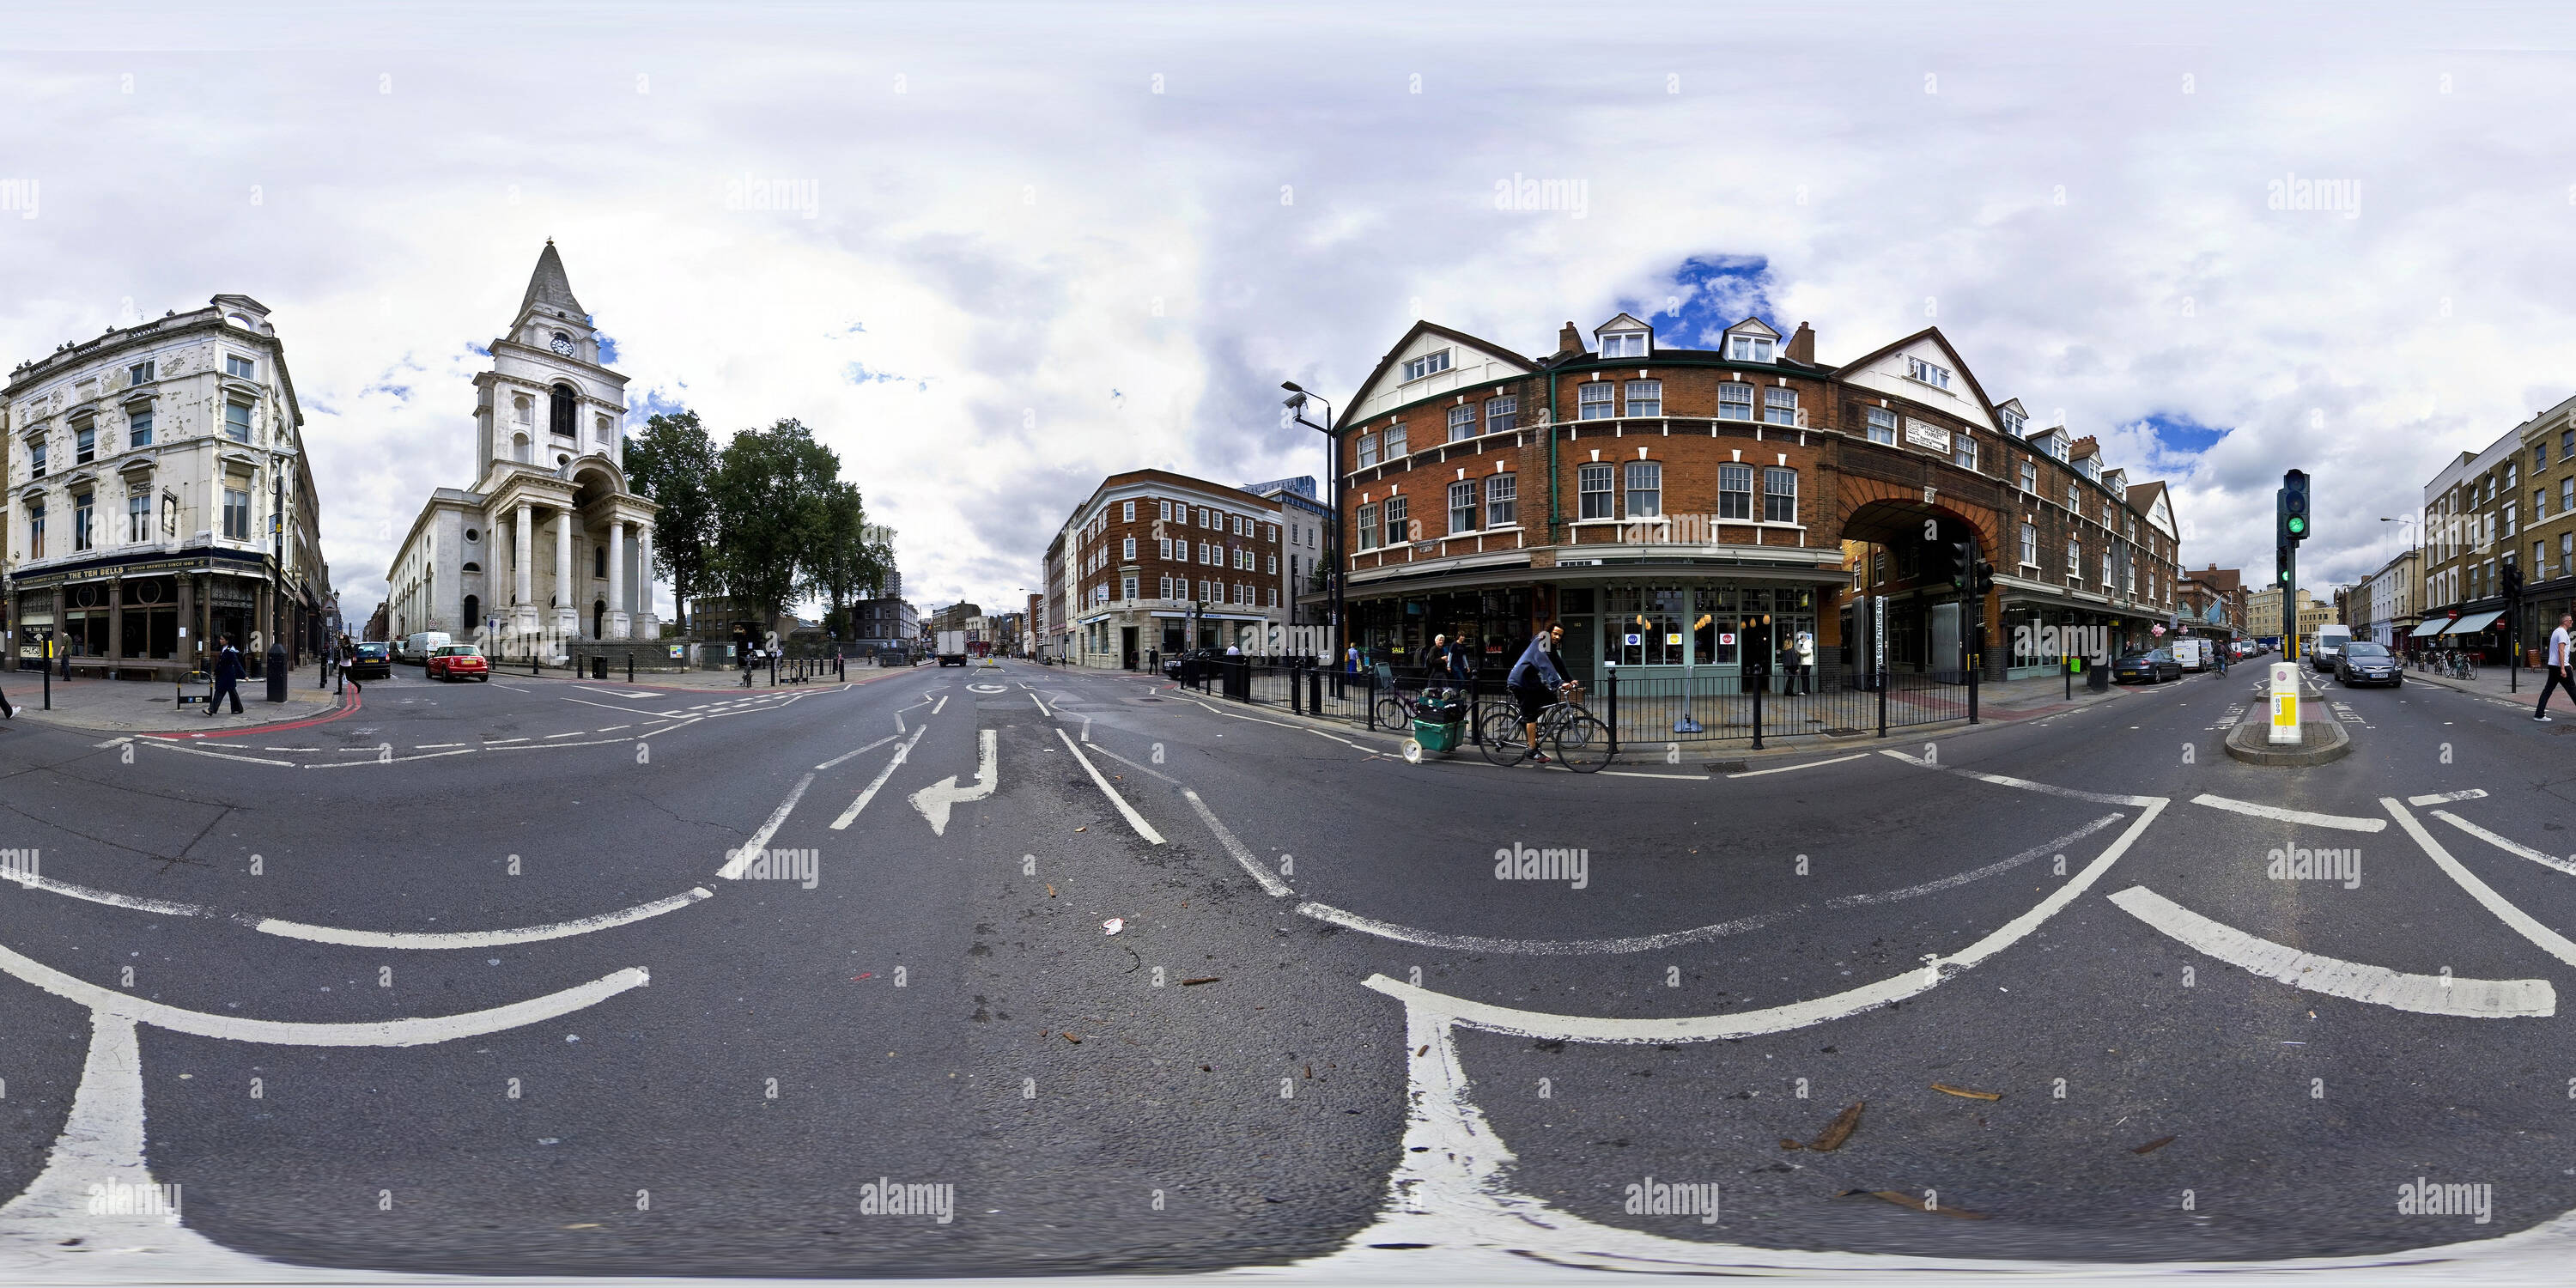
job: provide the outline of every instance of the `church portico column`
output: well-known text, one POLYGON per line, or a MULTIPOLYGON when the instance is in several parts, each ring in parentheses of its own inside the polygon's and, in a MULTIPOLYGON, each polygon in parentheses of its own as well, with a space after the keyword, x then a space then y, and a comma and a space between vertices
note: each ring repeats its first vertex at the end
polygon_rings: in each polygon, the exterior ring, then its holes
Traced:
POLYGON ((557 510, 556 570, 554 594, 556 605, 554 616, 557 629, 566 640, 579 637, 579 606, 575 603, 572 554, 574 514, 567 506, 557 510))
POLYGON ((607 528, 607 565, 609 576, 608 604, 609 611, 605 634, 611 638, 629 638, 630 615, 625 596, 625 581, 623 536, 624 520, 612 516, 607 528))
POLYGON ((635 605, 630 622, 631 636, 638 638, 659 638, 659 622, 653 597, 654 577, 652 558, 653 529, 650 524, 638 523, 637 528, 637 574, 634 595, 635 605))
POLYGON ((533 505, 523 499, 517 506, 514 527, 515 564, 514 569, 515 594, 511 613, 513 633, 524 639, 533 636, 540 622, 534 600, 533 527, 533 505))

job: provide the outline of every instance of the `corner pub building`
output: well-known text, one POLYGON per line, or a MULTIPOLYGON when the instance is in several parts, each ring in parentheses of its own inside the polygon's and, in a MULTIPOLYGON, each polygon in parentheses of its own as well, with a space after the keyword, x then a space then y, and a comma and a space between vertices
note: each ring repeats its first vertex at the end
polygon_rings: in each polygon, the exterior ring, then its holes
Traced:
POLYGON ((2179 533, 2162 482, 2134 483, 2061 425, 2034 429, 2018 399, 1993 403, 1937 328, 1928 328, 1838 365, 1819 363, 1807 324, 1786 338, 1755 317, 1726 328, 1715 351, 1659 345, 1653 324, 1624 313, 1597 327, 1590 348, 1569 321, 1553 354, 1533 360, 1436 323, 1418 322, 1375 368, 1333 428, 1342 481, 1349 637, 1373 659, 1418 665, 1437 633, 1468 641, 1491 673, 1510 665, 1543 616, 1566 626, 1562 654, 1574 677, 1598 686, 1609 663, 1626 678, 1736 678, 1764 662, 1782 687, 1798 633, 1813 632, 1817 670, 1872 670, 1881 612, 1889 671, 1962 672, 1974 622, 1988 630, 1980 671, 1988 679, 2054 674, 2062 663, 2035 627, 2098 627, 2113 652, 2149 645, 2155 625, 2174 621, 2179 533), (1931 563, 1933 544, 1965 540, 1995 569, 1992 592, 1964 598, 1931 563))

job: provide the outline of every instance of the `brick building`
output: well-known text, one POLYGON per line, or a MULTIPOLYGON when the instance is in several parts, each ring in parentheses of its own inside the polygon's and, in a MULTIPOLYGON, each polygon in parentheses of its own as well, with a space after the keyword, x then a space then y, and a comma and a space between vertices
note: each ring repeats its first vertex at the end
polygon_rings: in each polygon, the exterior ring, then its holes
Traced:
POLYGON ((2238 569, 2219 569, 2213 564, 2202 570, 2181 572, 2177 591, 2178 613, 2185 625, 2196 628, 2196 633, 2213 638, 2232 640, 2248 635, 2247 592, 2238 569))
POLYGON ((1185 647, 1240 647, 1249 653, 1268 653, 1287 611, 1283 587, 1280 505, 1239 489, 1158 469, 1112 474, 1069 514, 1047 554, 1048 598, 1051 647, 1057 657, 1080 665, 1137 669, 1185 647))
MULTIPOLYGON (((2526 511, 2515 502, 2523 481, 2522 433, 2511 428, 2478 452, 2460 452, 2425 485, 2422 523, 2426 613, 2407 638, 2410 647, 2465 648, 2484 661, 2502 663, 2506 646, 2505 599, 2501 589, 2503 567, 2516 563, 2526 511)), ((2566 403, 2543 416, 2565 414, 2566 403)))
POLYGON ((1553 353, 1535 360, 1439 325, 1417 322, 1368 377, 1334 428, 1343 480, 1352 640, 1381 658, 1409 663, 1440 633, 1470 638, 1497 667, 1543 616, 1568 626, 1564 655, 1578 676, 1596 678, 1606 662, 1655 674, 1736 673, 1812 630, 1821 667, 1871 664, 1849 641, 1874 639, 1883 620, 1890 668, 1956 671, 1973 625, 1986 627, 1988 675, 2051 672, 2057 658, 2013 649, 2047 637, 2019 626, 2103 627, 2114 647, 2134 646, 2177 613, 2178 531, 2163 484, 2133 481, 2063 427, 2033 428, 2018 400, 1992 401, 1938 329, 1927 329, 1840 364, 1820 363, 1807 325, 1786 338, 1757 318, 1728 327, 1713 351, 1660 344, 1650 323, 1623 313, 1595 329, 1592 345, 1568 322, 1553 353), (1995 590, 1972 604, 1930 570, 1934 552, 1963 539, 1995 567, 1995 590))

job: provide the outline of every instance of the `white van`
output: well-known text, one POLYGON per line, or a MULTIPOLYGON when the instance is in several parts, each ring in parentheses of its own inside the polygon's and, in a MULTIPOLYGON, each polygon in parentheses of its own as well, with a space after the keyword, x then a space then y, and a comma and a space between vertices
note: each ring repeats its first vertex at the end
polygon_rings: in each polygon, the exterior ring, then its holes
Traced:
POLYGON ((2198 672, 2210 669, 2214 662, 2209 642, 2195 637, 2182 637, 2174 640, 2169 647, 2185 672, 2198 672))
POLYGON ((2317 627, 2310 645, 2310 659, 2313 669, 2319 672, 2332 672, 2344 646, 2351 641, 2350 627, 2344 625, 2328 624, 2317 627))
POLYGON ((429 656, 437 649, 454 643, 448 632, 430 631, 413 633, 405 637, 397 650, 397 661, 415 664, 424 664, 429 656))

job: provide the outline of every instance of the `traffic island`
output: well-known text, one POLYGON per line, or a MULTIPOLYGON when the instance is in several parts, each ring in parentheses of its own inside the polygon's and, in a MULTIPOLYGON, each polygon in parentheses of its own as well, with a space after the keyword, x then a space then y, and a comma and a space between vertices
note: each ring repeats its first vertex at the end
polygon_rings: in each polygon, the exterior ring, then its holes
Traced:
POLYGON ((2350 735, 2340 723, 2303 721, 2300 726, 2302 741, 2297 744, 2276 745, 2269 742, 2270 724, 2265 718, 2241 722, 2226 737, 2226 751, 2232 758, 2250 764, 2270 766, 2310 766, 2332 762, 2348 755, 2351 749, 2350 735))

